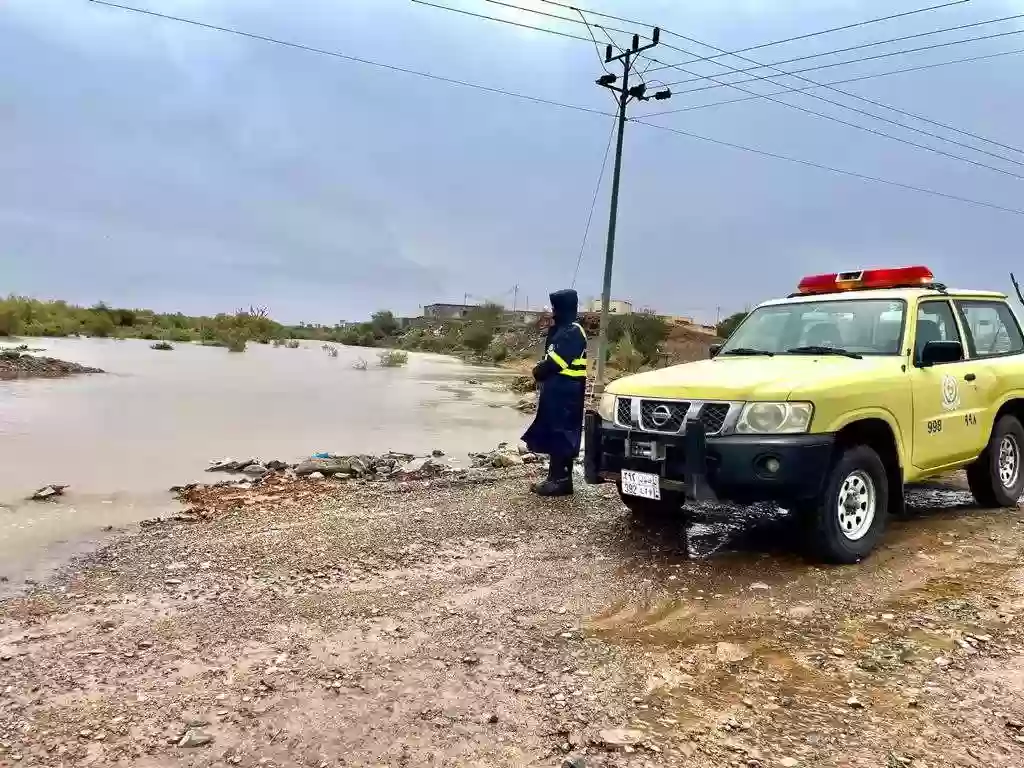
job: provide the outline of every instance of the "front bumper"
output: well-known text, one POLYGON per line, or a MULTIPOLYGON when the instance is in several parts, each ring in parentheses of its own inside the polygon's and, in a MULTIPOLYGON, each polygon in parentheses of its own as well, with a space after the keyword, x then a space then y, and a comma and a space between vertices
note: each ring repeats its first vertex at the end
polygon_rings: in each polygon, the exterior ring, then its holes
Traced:
POLYGON ((585 422, 585 474, 588 483, 617 482, 623 468, 660 474, 662 489, 681 492, 689 499, 730 501, 744 504, 762 501, 791 502, 814 498, 821 492, 832 459, 835 437, 831 434, 768 436, 733 435, 707 438, 698 422, 690 422, 684 435, 664 435, 625 429, 604 421, 594 412, 587 412, 585 422))

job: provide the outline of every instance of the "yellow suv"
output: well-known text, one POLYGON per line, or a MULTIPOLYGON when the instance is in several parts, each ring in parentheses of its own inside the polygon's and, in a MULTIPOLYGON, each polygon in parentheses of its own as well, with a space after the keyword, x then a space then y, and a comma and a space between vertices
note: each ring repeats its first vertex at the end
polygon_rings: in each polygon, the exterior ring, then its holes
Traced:
POLYGON ((1024 338, 1017 318, 1002 293, 946 289, 925 266, 814 275, 801 280, 796 294, 757 306, 710 359, 617 379, 602 396, 598 410, 585 416, 585 469, 588 482, 617 482, 624 504, 637 515, 679 513, 685 500, 719 500, 737 503, 775 502, 798 516, 813 553, 827 562, 856 563, 880 541, 889 512, 902 509, 904 484, 965 467, 973 496, 985 507, 1014 507, 1024 489, 1021 463, 1024 440, 1024 338))

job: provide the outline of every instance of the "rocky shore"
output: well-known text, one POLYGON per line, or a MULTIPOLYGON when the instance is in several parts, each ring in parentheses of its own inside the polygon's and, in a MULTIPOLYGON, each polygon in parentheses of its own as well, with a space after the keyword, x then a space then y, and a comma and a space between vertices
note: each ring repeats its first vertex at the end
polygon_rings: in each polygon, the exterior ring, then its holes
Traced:
POLYGON ((56 378, 78 374, 104 373, 101 369, 85 366, 75 363, 49 357, 32 355, 16 349, 5 349, 0 351, 0 380, 9 380, 25 378, 56 378))

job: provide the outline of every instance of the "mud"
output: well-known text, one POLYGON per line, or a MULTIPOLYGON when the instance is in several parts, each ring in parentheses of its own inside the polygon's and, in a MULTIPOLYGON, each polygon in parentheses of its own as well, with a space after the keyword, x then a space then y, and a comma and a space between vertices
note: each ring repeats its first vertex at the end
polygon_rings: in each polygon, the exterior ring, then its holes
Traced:
POLYGON ((893 521, 881 550, 861 565, 836 569, 809 564, 797 551, 792 523, 783 511, 764 509, 733 517, 721 509, 696 509, 687 552, 677 523, 642 525, 630 520, 610 487, 580 488, 574 499, 537 500, 526 489, 532 471, 520 467, 451 481, 341 486, 307 481, 292 498, 231 489, 202 521, 161 521, 119 539, 45 587, 0 604, 0 765, 445 765, 560 766, 566 758, 607 766, 1019 766, 1024 764, 1024 647, 1018 617, 1024 609, 1024 524, 1016 511, 977 510, 956 483, 914 490, 906 517, 893 521))

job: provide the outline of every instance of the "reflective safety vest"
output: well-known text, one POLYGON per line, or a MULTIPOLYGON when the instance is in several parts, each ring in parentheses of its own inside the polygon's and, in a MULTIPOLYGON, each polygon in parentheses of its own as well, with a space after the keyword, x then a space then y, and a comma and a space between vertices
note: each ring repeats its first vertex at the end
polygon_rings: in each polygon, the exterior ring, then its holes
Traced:
POLYGON ((559 369, 559 374, 575 378, 587 378, 586 334, 584 328, 578 323, 572 323, 577 328, 578 328, 584 339, 584 349, 581 357, 568 362, 555 351, 554 345, 549 346, 547 353, 548 358, 555 362, 559 369))

